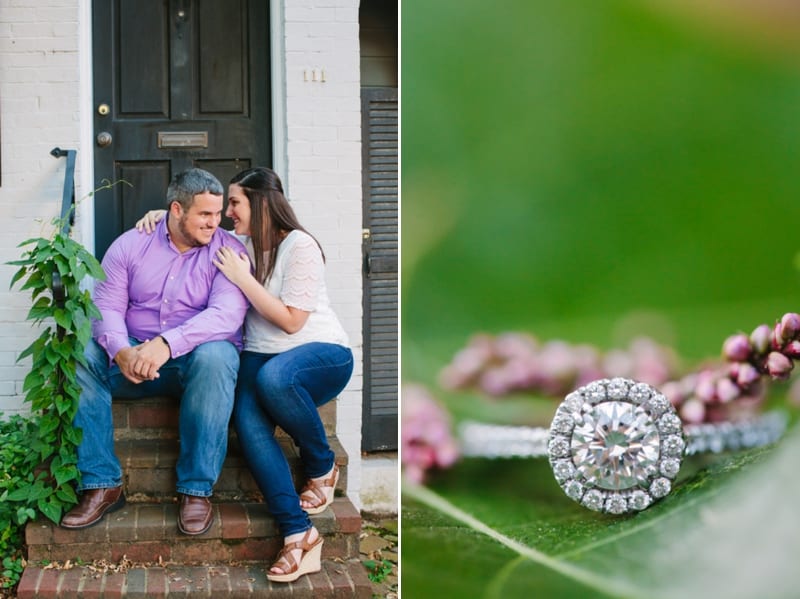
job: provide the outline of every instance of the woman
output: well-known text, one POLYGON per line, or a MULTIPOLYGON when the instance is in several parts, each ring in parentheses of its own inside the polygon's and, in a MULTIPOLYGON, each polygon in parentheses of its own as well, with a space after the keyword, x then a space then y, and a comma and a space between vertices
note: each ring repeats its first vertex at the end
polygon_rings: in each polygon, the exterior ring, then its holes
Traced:
MULTIPOLYGON (((249 256, 222 247, 213 264, 248 297, 251 305, 245 321, 245 345, 241 357, 233 420, 246 460, 284 539, 284 546, 266 576, 273 581, 292 582, 304 574, 319 571, 323 540, 307 515, 322 512, 332 502, 339 475, 317 408, 338 395, 348 382, 353 370, 353 358, 345 331, 330 306, 324 280, 324 255, 318 242, 301 225, 284 195, 280 179, 270 168, 258 167, 239 172, 230 182, 226 215, 234 221, 234 231, 246 246, 249 256), (289 434, 297 445, 308 480, 298 497, 285 456, 274 435, 276 424, 289 434)), ((154 210, 137 223, 137 228, 149 230, 164 215, 154 210)))

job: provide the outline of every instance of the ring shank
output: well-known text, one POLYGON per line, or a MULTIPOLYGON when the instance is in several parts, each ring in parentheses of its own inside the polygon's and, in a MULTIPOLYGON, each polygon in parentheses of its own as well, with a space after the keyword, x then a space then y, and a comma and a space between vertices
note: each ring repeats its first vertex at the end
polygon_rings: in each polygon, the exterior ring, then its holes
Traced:
MULTIPOLYGON (((723 422, 719 423, 684 425, 684 433, 686 440, 685 456, 701 453, 716 453, 763 446, 776 442, 782 436, 787 424, 787 416, 781 412, 770 412, 753 419, 739 422, 723 422)), ((507 458, 523 458, 544 457, 548 455, 549 430, 541 427, 534 427, 490 424, 466 421, 459 427, 462 455, 466 457, 507 458)))

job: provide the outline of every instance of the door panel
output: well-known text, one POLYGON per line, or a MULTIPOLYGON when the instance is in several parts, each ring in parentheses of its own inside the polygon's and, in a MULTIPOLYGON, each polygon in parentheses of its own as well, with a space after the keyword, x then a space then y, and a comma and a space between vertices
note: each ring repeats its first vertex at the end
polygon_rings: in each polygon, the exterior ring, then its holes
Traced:
POLYGON ((153 198, 162 198, 158 207, 165 207, 165 191, 170 179, 170 165, 168 161, 152 162, 139 161, 130 163, 124 162, 118 163, 117 170, 120 178, 128 183, 119 186, 121 212, 119 216, 122 222, 135 222, 148 210, 152 208, 152 202, 148 201, 153 198))
POLYGON ((225 184, 238 171, 251 165, 271 165, 270 133, 268 4, 257 0, 107 0, 93 2, 95 109, 95 134, 110 133, 111 144, 94 146, 96 187, 104 181, 126 181, 132 185, 121 184, 95 197, 96 255, 101 258, 113 239, 131 226, 148 209, 164 207, 166 186, 173 174, 195 165, 208 169, 225 184), (109 107, 107 115, 100 112, 102 103, 109 107))
POLYGON ((201 3, 199 18, 199 34, 204 43, 199 46, 200 57, 199 82, 200 105, 199 112, 205 116, 220 114, 239 114, 244 116, 248 113, 247 58, 247 31, 245 27, 246 22, 242 12, 242 2, 218 3, 201 3))

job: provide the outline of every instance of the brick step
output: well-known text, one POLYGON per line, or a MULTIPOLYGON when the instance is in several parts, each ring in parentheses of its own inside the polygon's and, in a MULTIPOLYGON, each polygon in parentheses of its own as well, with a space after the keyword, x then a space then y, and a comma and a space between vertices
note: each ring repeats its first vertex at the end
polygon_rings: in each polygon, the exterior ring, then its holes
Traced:
MULTIPOLYGON (((182 564, 223 563, 239 561, 260 561, 276 555, 283 543, 274 521, 263 503, 213 503, 214 521, 209 531, 199 536, 188 536, 179 532, 177 526, 178 504, 156 503, 129 503, 124 508, 109 514, 95 526, 78 531, 65 530, 46 520, 29 523, 25 532, 29 563, 35 566, 42 561, 108 560, 116 564, 124 558, 136 562, 173 562, 182 564)), ((330 507, 320 514, 311 516, 312 521, 324 538, 323 559, 349 559, 359 556, 360 514, 348 498, 337 498, 330 507)))
MULTIPOLYGON (((130 501, 173 501, 175 497, 176 476, 175 469, 179 450, 178 439, 127 439, 116 441, 115 450, 123 469, 125 491, 130 501)), ((258 488, 238 447, 238 441, 231 440, 220 477, 214 488, 214 498, 222 500, 237 500, 260 497, 258 488)), ((341 470, 336 493, 343 496, 347 490, 348 456, 337 437, 333 436, 327 439, 336 456, 335 460, 341 470)), ((292 440, 285 436, 280 442, 291 468, 295 480, 300 487, 304 482, 305 476, 302 470, 298 451, 292 440)))
MULTIPOLYGON (((116 439, 173 438, 177 438, 178 428, 179 400, 175 398, 164 396, 158 396, 133 400, 122 398, 114 398, 112 405, 112 412, 116 439)), ((332 401, 319 408, 319 413, 328 435, 334 435, 336 431, 336 402, 332 401)), ((279 429, 277 434, 285 436, 284 432, 279 429)))
POLYGON ((27 567, 18 587, 18 599, 86 598, 103 599, 117 598, 146 599, 157 597, 209 598, 286 597, 308 599, 325 597, 371 599, 372 587, 363 564, 355 560, 323 560, 322 571, 302 577, 293 583, 273 583, 267 580, 265 573, 269 564, 194 566, 132 567, 122 572, 99 572, 84 566, 64 570, 27 567))

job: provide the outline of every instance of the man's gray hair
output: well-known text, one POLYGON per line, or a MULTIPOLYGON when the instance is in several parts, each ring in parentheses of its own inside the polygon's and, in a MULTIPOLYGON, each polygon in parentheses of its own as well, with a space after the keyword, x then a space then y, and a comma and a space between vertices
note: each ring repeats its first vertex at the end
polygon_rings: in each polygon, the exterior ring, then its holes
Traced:
POLYGON ((224 191, 222 184, 214 175, 209 172, 199 168, 191 168, 175 175, 167 188, 167 209, 176 200, 184 210, 188 210, 192 206, 195 194, 210 193, 214 195, 223 195, 224 191))

